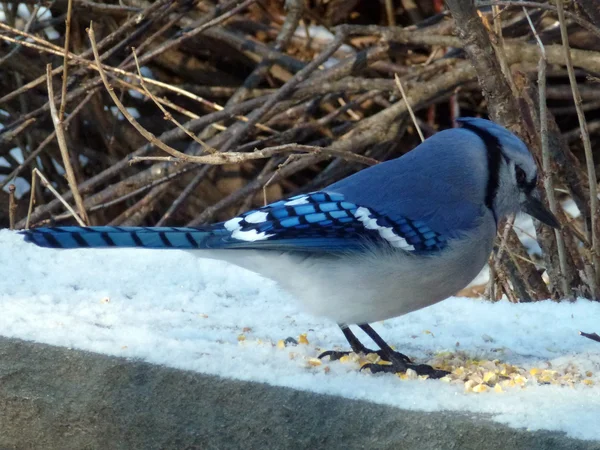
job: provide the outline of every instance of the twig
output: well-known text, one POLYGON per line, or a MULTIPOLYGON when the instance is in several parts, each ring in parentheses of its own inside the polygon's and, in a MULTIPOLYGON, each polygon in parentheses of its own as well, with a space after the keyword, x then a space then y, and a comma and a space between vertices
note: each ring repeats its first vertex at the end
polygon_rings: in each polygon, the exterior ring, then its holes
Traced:
MULTIPOLYGON (((556 0, 559 21, 564 50, 565 60, 579 122, 586 160, 589 182, 591 226, 591 232, 592 252, 594 264, 596 284, 600 283, 600 240, 598 224, 598 200, 597 181, 591 144, 585 116, 581 106, 582 102, 571 58, 569 41, 564 14, 564 9, 563 0, 556 0)), ((600 293, 596 292, 594 294, 597 298, 600 297, 600 293)))
POLYGON ((69 53, 70 36, 71 26, 72 8, 72 4, 73 0, 68 0, 67 13, 65 27, 66 25, 65 36, 64 50, 63 65, 63 74, 61 94, 61 100, 60 107, 58 115, 58 121, 62 122, 64 118, 64 113, 66 105, 67 83, 68 71, 67 56, 69 53))
POLYGON ((396 26, 393 1, 391 0, 385 0, 386 17, 387 17, 388 26, 392 27, 396 26))
MULTIPOLYGON (((538 73, 539 108, 540 118, 540 134, 542 158, 542 163, 544 175, 543 183, 551 212, 557 217, 558 207, 555 196, 553 179, 551 167, 548 133, 548 122, 546 98, 546 70, 547 64, 545 48, 526 9, 522 8, 540 49, 540 56, 538 73)), ((560 274, 560 280, 562 295, 572 300, 573 296, 568 284, 567 277, 567 264, 565 243, 560 230, 555 229, 554 233, 557 244, 557 249, 559 258, 560 274)))
POLYGON ((507 245, 508 238, 510 231, 514 224, 515 216, 511 215, 506 221, 502 233, 497 233, 500 238, 500 243, 496 250, 490 259, 490 278, 486 290, 489 294, 491 299, 496 299, 495 280, 495 273, 500 271, 500 262, 507 245))
MULTIPOLYGON (((277 169, 273 171, 270 170, 262 173, 263 177, 267 173, 272 173, 272 174, 262 187, 263 201, 263 206, 266 206, 268 204, 267 191, 268 186, 269 186, 281 170, 282 169, 293 161, 295 155, 288 155, 284 162, 278 165, 277 169)), ((271 167, 268 169, 272 169, 271 167)))
POLYGON ((117 217, 112 220, 107 224, 110 226, 138 226, 143 219, 153 208, 153 204, 166 194, 167 190, 169 187, 169 183, 165 183, 154 187, 148 194, 147 194, 130 207, 124 211, 117 217))
POLYGON ((52 185, 40 171, 35 167, 32 172, 32 179, 31 196, 26 225, 25 229, 29 229, 29 224, 33 203, 35 192, 34 185, 36 176, 39 177, 43 186, 50 190, 50 191, 65 207, 72 215, 76 220, 80 226, 85 227, 86 225, 84 221, 80 217, 64 198, 56 191, 52 185))
POLYGON ((16 128, 12 130, 6 131, 2 134, 0 134, 0 144, 2 144, 10 142, 14 139, 24 130, 30 125, 36 121, 36 119, 32 118, 24 122, 16 128))
POLYGON ((57 141, 61 154, 70 189, 73 193, 74 199, 84 224, 90 224, 89 219, 87 215, 81 195, 77 187, 77 183, 73 169, 69 158, 69 154, 62 120, 59 118, 54 99, 54 94, 52 80, 52 68, 51 64, 46 65, 47 71, 47 76, 48 96, 50 104, 51 116, 56 132, 57 141))
POLYGON ((199 172, 180 194, 177 198, 171 205, 156 224, 157 227, 164 226, 171 217, 181 206, 185 201, 192 193, 196 188, 205 178, 211 168, 208 164, 207 166, 201 168, 199 172))
MULTIPOLYGON (((144 192, 152 189, 157 186, 165 183, 183 174, 198 168, 198 166, 188 165, 180 170, 169 174, 150 183, 126 194, 104 203, 96 204, 88 209, 90 213, 116 205, 123 202, 144 192)), ((67 212, 53 217, 54 221, 64 220, 72 217, 71 213, 67 212)), ((212 166, 205 166, 210 168, 212 166)))
POLYGON ((16 188, 14 184, 10 184, 12 185, 9 185, 9 206, 8 210, 9 214, 9 224, 10 230, 14 230, 15 224, 15 215, 17 207, 17 205, 15 199, 15 194, 16 188))
POLYGON ((179 163, 186 162, 206 164, 217 165, 236 163, 253 160, 269 158, 278 154, 290 152, 297 152, 317 154, 322 154, 327 156, 338 157, 348 161, 357 162, 367 166, 373 166, 380 162, 374 159, 344 151, 328 148, 296 144, 295 143, 269 147, 259 150, 257 149, 252 152, 246 153, 231 152, 225 153, 217 153, 213 155, 199 156, 192 156, 181 153, 185 158, 178 156, 160 156, 134 157, 130 159, 131 164, 147 161, 158 161, 179 163), (219 159, 211 158, 215 156, 219 159), (222 157, 226 157, 226 159, 221 159, 222 157))
POLYGON ((173 117, 161 104, 155 97, 147 88, 142 76, 140 67, 136 52, 134 47, 131 48, 132 52, 138 72, 140 79, 141 86, 148 97, 151 98, 164 115, 164 119, 172 122, 185 133, 204 148, 207 152, 216 154, 217 150, 211 147, 193 133, 188 130, 184 127, 176 120, 173 117))
POLYGON ((37 178, 35 172, 38 169, 34 168, 32 172, 32 180, 30 190, 30 199, 28 207, 28 211, 25 224, 25 229, 29 229, 30 221, 33 209, 33 206, 35 202, 35 195, 37 187, 37 178))
POLYGON ((580 331, 579 330, 579 334, 582 336, 595 341, 598 342, 600 342, 600 335, 599 335, 596 333, 587 333, 580 331))
POLYGON ((396 85, 400 91, 403 99, 406 104, 407 109, 409 113, 421 141, 422 143, 425 139, 424 136, 411 106, 408 102, 403 86, 399 77, 396 72, 394 75, 396 85))

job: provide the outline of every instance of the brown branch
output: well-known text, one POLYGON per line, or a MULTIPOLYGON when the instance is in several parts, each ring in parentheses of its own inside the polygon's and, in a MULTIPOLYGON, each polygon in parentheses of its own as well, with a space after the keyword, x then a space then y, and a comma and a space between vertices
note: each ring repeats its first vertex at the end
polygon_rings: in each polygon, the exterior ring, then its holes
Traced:
POLYGON ((66 20, 65 27, 66 25, 65 38, 64 48, 63 67, 63 75, 61 93, 61 98, 60 109, 58 114, 58 118, 59 122, 62 122, 64 118, 64 113, 66 105, 67 86, 68 76, 68 71, 67 56, 69 52, 70 37, 71 31, 71 26, 72 6, 73 0, 68 0, 68 7, 66 20))
POLYGON ((74 197, 80 216, 85 224, 89 224, 90 222, 85 209, 82 197, 77 187, 77 183, 73 169, 69 157, 69 153, 67 145, 66 138, 64 131, 63 121, 59 118, 57 109, 54 100, 54 94, 52 82, 52 68, 51 64, 47 64, 47 76, 48 96, 50 104, 51 116, 56 132, 57 139, 69 185, 74 197))
MULTIPOLYGON (((594 264, 595 280, 596 285, 600 284, 600 230, 597 224, 600 211, 598 208, 598 201, 597 180, 593 154, 585 115, 582 109, 582 100, 579 91, 572 62, 568 35, 565 22, 563 0, 557 0, 557 8, 561 33, 564 49, 565 62, 567 69, 580 128, 587 166, 587 172, 589 183, 589 189, 591 225, 591 232, 592 252, 594 264)), ((600 291, 593 294, 600 299, 600 291)))
POLYGON ((3 145, 9 143, 16 138, 19 134, 36 121, 36 118, 31 118, 21 124, 17 127, 11 130, 9 130, 0 135, 0 145, 3 145))
POLYGON ((9 187, 9 206, 8 210, 9 214, 9 226, 11 230, 15 230, 15 215, 17 208, 17 204, 15 198, 15 194, 16 188, 14 184, 10 184, 9 187))
POLYGON ((64 205, 67 210, 71 212, 72 216, 76 219, 79 225, 83 227, 87 225, 83 221, 67 201, 56 190, 44 175, 36 168, 33 169, 32 180, 31 196, 26 225, 27 230, 29 228, 30 218, 31 213, 34 200, 35 187, 33 182, 38 176, 44 188, 45 187, 64 205))
POLYGON ((265 159, 279 154, 297 152, 317 154, 321 154, 331 157, 338 157, 348 161, 357 162, 366 166, 372 166, 380 163, 377 160, 345 151, 341 151, 336 149, 296 144, 291 143, 262 149, 247 153, 228 152, 223 154, 219 153, 212 155, 192 157, 186 154, 183 154, 186 158, 175 156, 160 157, 162 156, 137 157, 131 158, 131 164, 146 161, 159 161, 179 163, 186 162, 195 163, 200 160, 202 164, 220 165, 223 164, 238 163, 260 159, 265 159), (224 155, 227 159, 223 160, 219 157, 224 155), (209 156, 220 156, 216 159, 209 156))

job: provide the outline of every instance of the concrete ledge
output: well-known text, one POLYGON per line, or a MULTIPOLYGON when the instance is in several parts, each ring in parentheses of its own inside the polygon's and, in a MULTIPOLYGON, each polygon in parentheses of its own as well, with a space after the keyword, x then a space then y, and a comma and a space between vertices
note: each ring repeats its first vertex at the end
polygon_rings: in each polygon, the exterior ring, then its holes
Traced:
POLYGON ((256 383, 235 381, 102 355, 16 340, 0 338, 0 450, 11 449, 129 449, 420 449, 600 449, 600 442, 571 440, 560 433, 514 430, 481 418, 453 413, 418 413, 370 403, 308 393, 256 383))

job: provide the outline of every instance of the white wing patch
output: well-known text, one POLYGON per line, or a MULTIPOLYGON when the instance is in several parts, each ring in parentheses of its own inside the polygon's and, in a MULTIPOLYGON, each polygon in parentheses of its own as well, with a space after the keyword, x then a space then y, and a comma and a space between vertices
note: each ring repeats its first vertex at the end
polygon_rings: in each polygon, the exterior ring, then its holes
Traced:
POLYGON ((254 229, 246 231, 240 230, 242 229, 238 229, 232 232, 232 236, 233 238, 244 241, 251 242, 268 239, 269 237, 274 236, 271 234, 267 234, 264 232, 258 232, 254 229))
POLYGON ((266 221, 267 219, 268 213, 263 211, 256 211, 244 217, 245 221, 249 223, 262 223, 266 221))
POLYGON ((266 234, 266 232, 259 232, 255 229, 243 231, 241 222, 244 221, 247 223, 260 223, 265 221, 267 216, 266 212, 257 211, 245 217, 236 217, 229 220, 224 223, 224 228, 232 233, 231 237, 240 240, 250 242, 265 240, 274 235, 272 234, 266 234))
POLYGON ((403 249, 409 251, 414 251, 415 247, 407 242, 404 238, 396 234, 391 227, 382 227, 377 224, 377 219, 372 217, 369 209, 364 207, 358 207, 354 215, 357 219, 361 221, 366 228, 372 230, 377 230, 382 238, 389 242, 394 247, 403 249))
POLYGON ((309 203, 308 198, 308 196, 302 196, 295 199, 288 201, 283 204, 286 206, 291 206, 304 205, 309 203))
POLYGON ((227 221, 223 224, 225 228, 229 231, 233 231, 241 229, 241 227, 240 222, 244 219, 240 217, 236 217, 227 221))

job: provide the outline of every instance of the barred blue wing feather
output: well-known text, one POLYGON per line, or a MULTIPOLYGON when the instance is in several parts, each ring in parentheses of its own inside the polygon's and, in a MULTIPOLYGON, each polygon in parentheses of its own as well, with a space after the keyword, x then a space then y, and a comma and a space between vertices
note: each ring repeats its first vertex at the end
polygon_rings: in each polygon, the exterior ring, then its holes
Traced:
POLYGON ((236 248, 288 251, 302 251, 322 253, 364 251, 368 242, 394 247, 417 253, 436 251, 446 247, 446 240, 444 236, 430 229, 425 222, 407 217, 401 217, 394 220, 372 209, 347 201, 342 194, 320 191, 293 197, 273 203, 218 224, 195 228, 173 227, 62 227, 27 230, 23 232, 27 240, 43 247, 60 248, 105 247, 138 247, 160 249, 172 248, 183 249, 213 249, 236 248))

